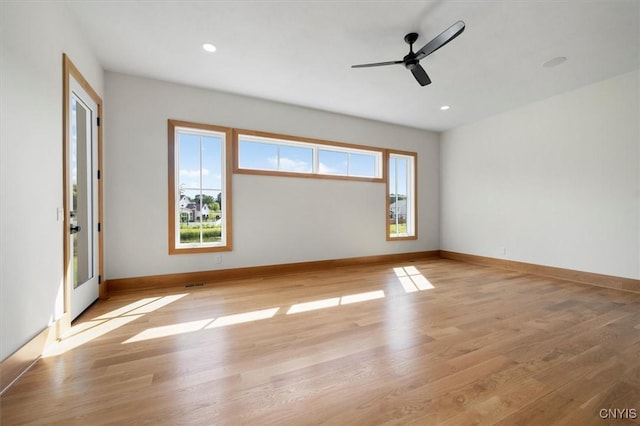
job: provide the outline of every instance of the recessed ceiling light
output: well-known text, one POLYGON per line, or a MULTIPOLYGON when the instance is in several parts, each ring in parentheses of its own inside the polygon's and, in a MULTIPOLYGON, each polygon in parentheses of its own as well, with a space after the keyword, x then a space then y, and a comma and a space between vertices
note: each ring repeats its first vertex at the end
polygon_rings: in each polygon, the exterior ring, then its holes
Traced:
POLYGON ((203 49, 208 52, 215 52, 216 50, 216 46, 210 43, 204 43, 202 46, 203 49))
POLYGON ((549 68, 557 66, 565 62, 568 58, 561 56, 560 57, 556 57, 547 61, 542 64, 542 67, 549 68))
POLYGON ((442 105, 440 108, 440 110, 445 111, 450 109, 450 105, 442 105))

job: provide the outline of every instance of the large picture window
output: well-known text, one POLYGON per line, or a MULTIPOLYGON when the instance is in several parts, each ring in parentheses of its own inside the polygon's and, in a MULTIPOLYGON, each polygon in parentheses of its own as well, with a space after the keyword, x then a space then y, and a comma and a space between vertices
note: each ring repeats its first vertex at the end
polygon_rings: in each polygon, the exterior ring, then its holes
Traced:
POLYGON ((413 239, 417 239, 416 196, 416 153, 398 152, 390 151, 388 157, 387 198, 388 213, 387 230, 387 240, 413 239))
POLYGON ((237 130, 235 138, 236 161, 235 172, 239 173, 273 175, 285 175, 299 177, 309 177, 374 181, 383 182, 383 149, 348 144, 251 131, 237 130))
POLYGON ((232 134, 231 129, 215 126, 169 120, 169 254, 221 251, 231 250, 231 234, 230 147, 232 134))

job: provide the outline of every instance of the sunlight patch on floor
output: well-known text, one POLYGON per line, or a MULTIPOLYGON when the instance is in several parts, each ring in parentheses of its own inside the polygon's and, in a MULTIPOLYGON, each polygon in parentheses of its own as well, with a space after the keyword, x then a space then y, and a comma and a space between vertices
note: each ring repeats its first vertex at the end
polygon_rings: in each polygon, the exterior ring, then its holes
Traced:
POLYGON ((369 292, 350 295, 344 296, 341 299, 341 305, 344 305, 353 303, 357 303, 366 301, 380 299, 385 297, 384 290, 378 290, 369 292))
POLYGON ((147 314, 153 312, 178 300, 187 295, 185 294, 179 294, 175 295, 165 296, 157 300, 151 302, 145 305, 139 307, 127 313, 127 315, 147 314))
POLYGON ((128 339, 124 343, 129 343, 176 335, 198 331, 204 329, 208 324, 212 322, 212 319, 203 319, 205 320, 200 320, 175 324, 164 326, 149 328, 128 339))
POLYGON ((133 321, 142 317, 144 315, 131 315, 129 316, 117 317, 102 323, 91 328, 55 343, 46 348, 43 354, 43 358, 60 355, 65 353, 70 350, 74 349, 91 341, 121 327, 133 321))
POLYGON ((339 306, 340 302, 340 297, 333 298, 320 300, 302 303, 292 305, 287 312, 287 315, 292 314, 311 311, 315 310, 322 309, 339 306))
MULTIPOLYGON (((125 344, 195 332, 205 330, 252 322, 272 318, 281 309, 278 307, 266 309, 199 320, 150 328, 147 329, 128 339, 122 343, 125 344)), ((333 307, 357 303, 384 298, 386 293, 382 290, 368 292, 355 294, 303 303, 295 304, 290 307, 286 315, 333 307)))
POLYGON ((334 307, 341 305, 356 303, 383 298, 385 297, 384 290, 378 290, 376 291, 362 293, 315 301, 296 304, 292 305, 287 312, 287 315, 334 307))
POLYGON ((280 308, 276 307, 278 308, 274 308, 256 311, 231 315, 223 316, 216 319, 205 327, 208 329, 243 323, 251 322, 264 319, 272 318, 277 312, 280 308))
POLYGON ((65 332, 62 338, 66 339, 71 337, 85 332, 92 328, 93 328, 109 320, 107 319, 97 319, 88 321, 75 325, 65 332))
POLYGON ((150 328, 143 331, 123 342, 124 344, 189 333, 204 330, 251 322, 271 318, 277 313, 280 308, 274 308, 229 315, 219 317, 193 321, 150 328))
MULTIPOLYGON (((64 339, 48 348, 43 357, 58 355, 79 346, 172 303, 188 294, 179 294, 167 296, 147 298, 139 300, 71 328, 64 339)), ((189 333, 267 319, 274 317, 280 308, 272 308, 181 323, 149 328, 124 341, 123 344, 189 333)), ((372 291, 319 300, 291 305, 285 315, 289 315, 385 298, 385 294, 383 290, 372 291)), ((393 268, 395 274, 406 293, 428 290, 435 287, 413 265, 393 268)))
POLYGON ((43 358, 55 356, 63 354, 70 350, 74 349, 123 326, 182 298, 188 294, 179 294, 170 296, 147 298, 141 299, 97 317, 92 320, 82 322, 70 328, 64 335, 61 340, 50 345, 46 348, 42 355, 43 358))
POLYGON ((424 275, 423 275, 413 266, 406 266, 404 267, 397 267, 393 269, 399 281, 406 293, 408 293, 432 289, 435 288, 424 275))
POLYGON ((160 299, 160 297, 151 297, 149 298, 144 298, 112 311, 94 318, 94 320, 98 320, 115 318, 126 314, 133 310, 141 307, 155 301, 160 299))

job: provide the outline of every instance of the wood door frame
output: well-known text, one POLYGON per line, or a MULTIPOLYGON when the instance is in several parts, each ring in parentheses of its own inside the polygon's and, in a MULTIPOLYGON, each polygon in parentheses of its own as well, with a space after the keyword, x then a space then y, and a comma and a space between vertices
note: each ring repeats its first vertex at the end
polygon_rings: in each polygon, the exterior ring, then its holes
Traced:
MULTIPOLYGON (((70 100, 68 94, 70 86, 70 79, 74 78, 89 95, 98 107, 97 116, 99 123, 97 130, 97 163, 96 168, 98 175, 98 222, 99 226, 98 239, 98 276, 103 278, 104 258, 104 242, 102 225, 103 221, 103 207, 102 144, 102 129, 103 101, 67 55, 63 53, 63 217, 63 259, 64 293, 64 312, 61 322, 61 332, 70 327, 71 319, 71 296, 70 267, 71 259, 68 232, 70 225, 70 215, 68 203, 69 164, 68 165, 70 117, 68 113, 70 100)), ((102 299, 106 298, 106 286, 102 285, 104 280, 99 278, 99 297, 102 299)))

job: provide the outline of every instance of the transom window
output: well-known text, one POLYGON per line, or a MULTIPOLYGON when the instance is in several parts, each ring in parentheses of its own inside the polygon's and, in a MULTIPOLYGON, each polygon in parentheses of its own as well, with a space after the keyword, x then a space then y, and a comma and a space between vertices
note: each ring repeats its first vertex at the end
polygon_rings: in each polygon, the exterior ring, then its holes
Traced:
POLYGON ((417 238, 416 225, 416 153, 389 152, 388 163, 387 196, 388 213, 387 240, 413 239, 417 238))
POLYGON ((231 129, 215 126, 169 120, 169 254, 231 250, 230 211, 230 172, 229 161, 231 137, 231 129))
POLYGON ((235 172, 242 173, 290 175, 303 175, 321 177, 376 181, 382 181, 383 177, 382 166, 383 150, 379 149, 339 143, 263 133, 250 131, 237 131, 235 138, 237 155, 235 172))

